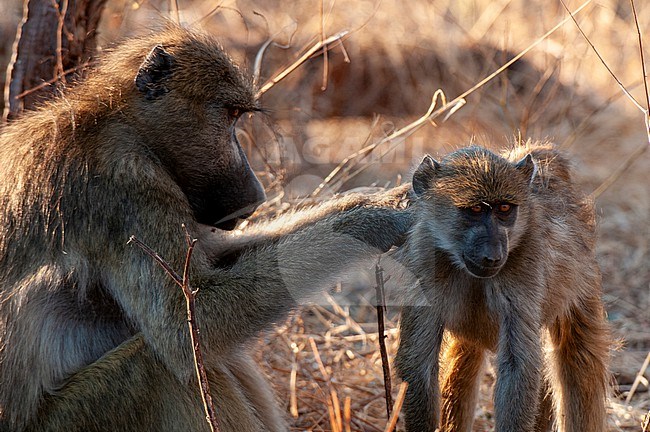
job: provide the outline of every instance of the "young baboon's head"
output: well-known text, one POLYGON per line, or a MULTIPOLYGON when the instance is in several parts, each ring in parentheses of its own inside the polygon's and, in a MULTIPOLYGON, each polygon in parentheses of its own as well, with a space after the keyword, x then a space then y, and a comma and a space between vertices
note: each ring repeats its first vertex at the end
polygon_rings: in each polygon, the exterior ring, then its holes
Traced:
POLYGON ((473 146, 456 151, 438 162, 427 154, 413 175, 413 188, 423 211, 419 212, 420 226, 424 227, 436 240, 436 246, 446 251, 454 263, 476 278, 487 278, 495 276, 505 265, 509 251, 515 247, 525 228, 530 184, 535 172, 535 164, 530 154, 514 164, 482 148, 473 146))
POLYGON ((259 109, 249 79, 236 67, 217 42, 208 36, 171 26, 160 33, 133 40, 114 50, 103 63, 104 74, 113 71, 129 79, 121 85, 126 88, 128 102, 122 109, 138 131, 138 139, 144 140, 148 148, 161 162, 186 195, 198 222, 226 229, 233 229, 238 217, 247 217, 265 198, 263 188, 252 170, 235 134, 235 124, 242 115, 259 109))

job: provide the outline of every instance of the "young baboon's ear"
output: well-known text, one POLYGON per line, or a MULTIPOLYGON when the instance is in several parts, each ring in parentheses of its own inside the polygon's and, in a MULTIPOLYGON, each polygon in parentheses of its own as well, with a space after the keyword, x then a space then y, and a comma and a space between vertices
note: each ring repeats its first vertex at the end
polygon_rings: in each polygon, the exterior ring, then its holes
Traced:
POLYGON ((527 154, 526 156, 516 163, 515 167, 521 172, 529 179, 529 184, 533 181, 537 172, 537 165, 533 158, 531 154, 527 154))
POLYGON ((165 81, 172 73, 173 61, 172 55, 165 50, 161 45, 157 45, 149 52, 139 69, 134 81, 136 86, 140 92, 142 92, 147 100, 152 100, 168 92, 165 81))
POLYGON ((425 155, 420 164, 413 174, 412 184, 414 192, 418 197, 425 193, 430 186, 436 171, 439 167, 441 165, 429 155, 425 155))

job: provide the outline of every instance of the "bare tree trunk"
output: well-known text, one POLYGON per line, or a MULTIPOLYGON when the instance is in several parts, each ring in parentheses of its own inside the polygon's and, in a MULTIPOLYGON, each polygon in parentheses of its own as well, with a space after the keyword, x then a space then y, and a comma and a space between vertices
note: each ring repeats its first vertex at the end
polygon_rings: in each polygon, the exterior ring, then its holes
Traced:
POLYGON ((68 76, 80 73, 94 51, 96 44, 96 30, 106 0, 24 0, 23 20, 19 26, 13 48, 12 58, 9 64, 4 94, 5 103, 3 119, 10 120, 20 114, 23 110, 32 108, 39 103, 49 98, 59 85, 65 84, 68 76))

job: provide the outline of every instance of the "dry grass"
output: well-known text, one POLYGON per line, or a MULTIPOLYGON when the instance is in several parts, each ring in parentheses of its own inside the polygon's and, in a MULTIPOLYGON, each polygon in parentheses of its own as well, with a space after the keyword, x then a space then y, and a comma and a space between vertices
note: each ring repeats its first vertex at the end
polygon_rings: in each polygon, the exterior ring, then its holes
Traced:
MULTIPOLYGON (((314 58, 263 94, 262 103, 271 110, 272 121, 254 117, 242 130, 242 141, 269 188, 271 199, 259 214, 273 214, 303 201, 343 159, 367 145, 379 141, 426 112, 435 91, 441 88, 450 99, 464 92, 567 17, 560 2, 513 0, 412 1, 406 3, 395 0, 323 3, 323 16, 320 1, 236 1, 178 0, 181 21, 198 24, 219 36, 229 51, 252 70, 259 47, 272 38, 261 64, 260 83, 265 81, 319 40, 348 29, 351 33, 329 52, 326 68, 321 57, 314 58), (325 69, 326 89, 322 90, 325 69)), ((499 148, 518 134, 539 139, 549 137, 571 153, 575 162, 576 178, 586 192, 594 191, 631 154, 647 141, 642 115, 627 100, 571 21, 553 34, 507 71, 466 98, 466 105, 443 123, 442 118, 399 141, 390 140, 356 162, 359 172, 323 189, 321 196, 363 185, 395 183, 401 176, 407 179, 414 162, 424 153, 445 153, 472 140, 499 148), (378 157, 390 144, 397 144, 394 151, 378 157)), ((319 305, 304 308, 259 341, 259 359, 270 376, 295 430, 383 430, 387 422, 374 307, 374 280, 371 276, 319 305)), ((639 385, 629 404, 624 401, 650 348, 650 195, 647 184, 650 152, 643 153, 596 201, 599 220, 598 256, 603 272, 604 296, 611 324, 623 345, 613 354, 612 369, 618 387, 609 404, 610 431, 641 431, 642 417, 650 408, 647 380, 639 385)), ((587 36, 637 100, 644 101, 637 36, 628 0, 597 0, 575 18, 587 36)), ((157 26, 168 12, 171 4, 162 0, 109 0, 100 39, 106 45, 119 38, 157 26)), ((491 389, 495 373, 489 367, 485 374, 475 430, 486 431, 492 427, 491 389)), ((387 323, 389 355, 395 354, 397 311, 389 310, 387 323)), ((636 1, 641 30, 650 28, 650 5, 636 1)), ((5 15, 2 32, 13 23, 5 15)), ((581 4, 574 0, 567 5, 573 10, 581 4)))

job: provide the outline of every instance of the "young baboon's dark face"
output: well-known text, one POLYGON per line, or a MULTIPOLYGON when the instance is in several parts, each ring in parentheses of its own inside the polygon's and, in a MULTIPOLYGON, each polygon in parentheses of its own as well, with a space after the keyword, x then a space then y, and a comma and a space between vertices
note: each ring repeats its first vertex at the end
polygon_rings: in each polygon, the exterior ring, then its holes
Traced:
POLYGON ((424 210, 419 217, 424 218, 429 231, 436 240, 436 246, 446 251, 457 266, 476 278, 488 278, 497 275, 507 262, 508 253, 515 245, 523 224, 518 222, 521 206, 525 210, 530 181, 535 169, 534 163, 529 156, 517 163, 513 164, 480 147, 470 147, 451 154, 438 163, 429 156, 425 157, 413 175, 413 188, 424 210))
POLYGON ((140 105, 147 116, 142 121, 149 131, 150 146, 185 193, 198 222, 226 229, 233 229, 239 218, 248 217, 265 198, 263 188, 250 166, 245 154, 236 138, 235 129, 236 122, 243 114, 257 109, 250 84, 219 47, 207 39, 193 39, 179 46, 156 46, 144 60, 134 80, 141 96, 140 105))
POLYGON ((509 251, 509 230, 515 225, 517 214, 517 205, 506 202, 481 202, 470 207, 458 209, 459 215, 459 228, 464 235, 460 243, 461 249, 460 257, 467 271, 473 276, 481 278, 488 278, 494 276, 499 272, 506 262, 509 251))

